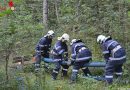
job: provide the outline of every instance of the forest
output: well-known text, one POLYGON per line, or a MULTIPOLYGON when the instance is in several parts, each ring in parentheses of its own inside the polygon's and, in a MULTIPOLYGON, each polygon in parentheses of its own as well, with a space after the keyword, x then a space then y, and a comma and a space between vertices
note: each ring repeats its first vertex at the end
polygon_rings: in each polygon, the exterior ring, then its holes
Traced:
MULTIPOLYGON (((0 90, 130 90, 130 60, 129 62, 130 56, 130 0, 0 0, 0 90), (86 46, 89 47, 92 52, 92 61, 99 61, 104 62, 104 60, 100 46, 97 44, 96 39, 99 34, 104 34, 102 35, 110 36, 114 39, 118 41, 126 50, 127 58, 126 62, 123 66, 123 75, 120 81, 115 79, 112 85, 106 86, 105 82, 96 80, 92 78, 79 78, 83 74, 79 71, 78 82, 74 84, 69 84, 70 77, 71 73, 71 66, 69 69, 69 76, 66 78, 61 78, 59 73, 58 80, 53 81, 51 78, 51 70, 54 66, 53 64, 49 64, 50 68, 51 69, 45 70, 44 66, 44 62, 41 62, 42 67, 39 73, 35 73, 34 70, 33 63, 32 59, 35 52, 35 47, 40 38, 44 36, 49 30, 53 30, 55 32, 55 36, 52 43, 52 49, 56 42, 58 37, 65 33, 70 34, 70 40, 67 44, 69 49, 69 58, 70 56, 70 41, 75 38, 78 39, 82 39, 86 46), (23 62, 19 63, 19 60, 23 62)), ((94 76, 99 76, 104 74, 104 67, 90 67, 90 70, 94 76)))

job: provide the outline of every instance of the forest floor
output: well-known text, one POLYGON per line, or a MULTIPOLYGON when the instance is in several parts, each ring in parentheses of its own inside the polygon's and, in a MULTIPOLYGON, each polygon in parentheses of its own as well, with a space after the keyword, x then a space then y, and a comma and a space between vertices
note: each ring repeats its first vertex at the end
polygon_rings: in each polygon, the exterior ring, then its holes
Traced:
MULTIPOLYGON (((22 87, 20 86, 19 86, 22 82, 17 79, 13 79, 9 80, 8 84, 0 85, 1 88, 0 89, 1 90, 130 90, 130 83, 123 82, 127 80, 125 79, 121 79, 119 83, 119 81, 113 81, 115 82, 111 85, 106 85, 105 82, 101 81, 98 81, 92 78, 78 78, 77 83, 72 84, 68 83, 70 82, 71 70, 71 66, 69 69, 68 77, 64 78, 61 77, 61 73, 59 73, 57 80, 52 80, 51 76, 51 72, 45 72, 43 68, 42 68, 40 72, 38 73, 33 72, 32 68, 30 68, 31 65, 24 69, 24 73, 23 71, 16 70, 13 66, 13 69, 9 67, 9 77, 13 77, 18 78, 22 77, 24 82, 26 89, 19 89, 22 87)), ((103 68, 90 68, 90 69, 94 75, 97 73, 101 75, 103 74, 103 68)), ((4 64, 0 64, 1 65, 0 72, 1 70, 4 74, 5 73, 4 70, 4 64)), ((1 77, 4 77, 3 74, 0 74, 0 81, 2 81, 1 77)), ((79 73, 81 74, 81 70, 79 73)))

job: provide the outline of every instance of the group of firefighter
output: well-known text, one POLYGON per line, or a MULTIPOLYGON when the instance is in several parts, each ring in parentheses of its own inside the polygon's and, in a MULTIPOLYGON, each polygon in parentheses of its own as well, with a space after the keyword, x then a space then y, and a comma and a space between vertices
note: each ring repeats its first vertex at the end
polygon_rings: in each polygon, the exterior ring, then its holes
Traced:
MULTIPOLYGON (((37 44, 35 50, 35 58, 36 60, 34 66, 35 64, 35 69, 36 71, 39 70, 42 57, 43 58, 49 58, 50 53, 53 56, 53 60, 57 61, 53 64, 55 64, 55 68, 53 70, 51 75, 53 80, 56 80, 59 72, 62 66, 62 77, 67 76, 67 72, 70 65, 72 65, 72 74, 70 79, 72 83, 76 82, 77 77, 79 69, 83 69, 81 70, 83 71, 85 76, 91 75, 90 71, 89 71, 88 67, 85 66, 85 64, 89 63, 92 59, 92 54, 90 50, 84 43, 81 39, 72 39, 71 41, 68 39, 70 39, 69 35, 66 33, 65 33, 60 37, 56 38, 58 39, 54 46, 52 50, 50 50, 52 41, 55 35, 53 30, 49 30, 46 35, 41 38, 37 44), (71 62, 66 64, 67 65, 62 64, 63 61, 68 61, 68 48, 67 42, 68 42, 70 41, 71 53, 71 62), (67 58, 65 58, 66 56, 67 58)), ((122 67, 126 60, 126 54, 125 50, 117 41, 113 39, 109 36, 102 35, 98 35, 97 38, 97 43, 101 45, 102 52, 106 63, 105 70, 105 76, 104 76, 106 83, 111 84, 113 81, 113 75, 114 73, 117 77, 121 77, 122 75, 122 67)))

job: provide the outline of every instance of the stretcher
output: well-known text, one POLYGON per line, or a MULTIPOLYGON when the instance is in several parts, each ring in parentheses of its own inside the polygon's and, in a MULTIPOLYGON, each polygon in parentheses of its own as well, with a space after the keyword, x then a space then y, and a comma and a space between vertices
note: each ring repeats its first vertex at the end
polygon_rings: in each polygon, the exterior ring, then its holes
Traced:
MULTIPOLYGON (((84 65, 87 67, 105 67, 106 63, 105 62, 97 61, 92 61, 89 63, 84 65)), ((43 58, 42 61, 49 63, 53 63, 58 62, 56 61, 51 58, 43 58)), ((64 65, 68 63, 69 62, 71 61, 62 61, 62 65, 63 63, 64 65)))

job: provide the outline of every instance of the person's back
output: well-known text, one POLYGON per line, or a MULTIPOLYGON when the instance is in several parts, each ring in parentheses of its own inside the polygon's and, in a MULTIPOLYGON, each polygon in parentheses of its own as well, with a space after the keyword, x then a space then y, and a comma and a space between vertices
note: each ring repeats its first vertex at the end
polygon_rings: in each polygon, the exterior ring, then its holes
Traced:
POLYGON ((72 51, 72 60, 73 58, 76 59, 76 62, 81 61, 87 60, 92 58, 92 54, 90 50, 87 48, 83 42, 77 42, 73 44, 71 48, 73 49, 71 49, 72 51))
POLYGON ((49 53, 51 47, 52 39, 53 38, 48 38, 48 36, 45 36, 41 38, 37 44, 35 50, 37 52, 41 52, 42 56, 47 57, 45 58, 49 58, 50 57, 45 54, 49 53))
POLYGON ((54 46, 53 50, 54 58, 57 59, 62 59, 62 57, 64 53, 68 53, 68 48, 66 43, 61 41, 62 40, 58 40, 54 46))
POLYGON ((125 50, 117 41, 112 39, 110 39, 106 40, 103 44, 103 49, 109 52, 109 57, 110 55, 109 59, 112 60, 114 59, 119 60, 126 58, 126 54, 125 50))

